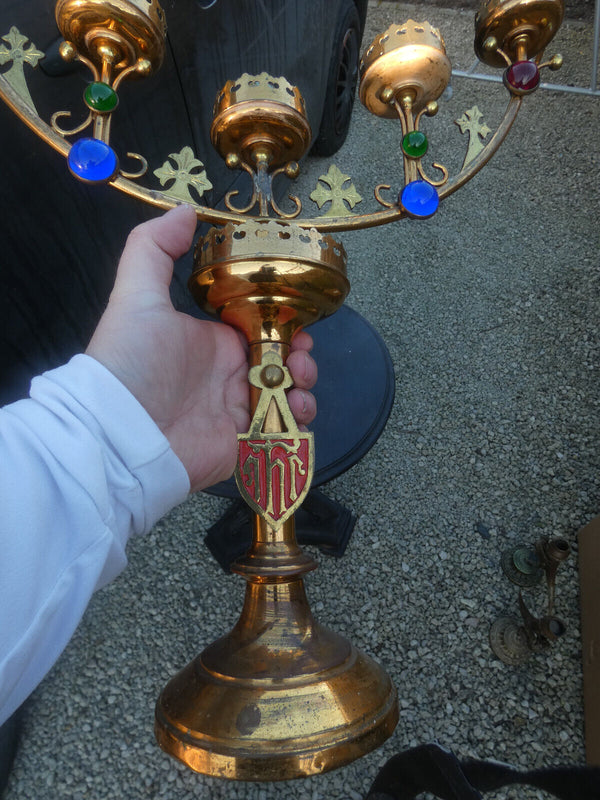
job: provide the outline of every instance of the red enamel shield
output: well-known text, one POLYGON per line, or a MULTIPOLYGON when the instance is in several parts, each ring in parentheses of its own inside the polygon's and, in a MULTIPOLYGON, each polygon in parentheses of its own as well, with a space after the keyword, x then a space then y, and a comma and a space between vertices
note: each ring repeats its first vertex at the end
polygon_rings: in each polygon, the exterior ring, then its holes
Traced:
POLYGON ((263 435, 259 438, 250 434, 238 436, 239 454, 236 476, 237 485, 245 501, 273 527, 279 527, 301 504, 310 486, 313 468, 313 438, 311 433, 299 432, 292 437, 286 438, 285 434, 263 435))

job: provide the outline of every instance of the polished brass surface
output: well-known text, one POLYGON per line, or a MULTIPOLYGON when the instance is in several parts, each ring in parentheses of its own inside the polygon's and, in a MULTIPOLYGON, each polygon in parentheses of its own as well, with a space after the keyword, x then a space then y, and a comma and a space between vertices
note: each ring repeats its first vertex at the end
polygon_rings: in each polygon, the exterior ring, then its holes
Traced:
POLYGON ((195 268, 189 282, 190 291, 201 308, 244 332, 249 342, 278 341, 289 343, 297 330, 337 310, 348 294, 349 283, 346 277, 346 254, 340 243, 313 230, 306 230, 292 223, 270 220, 228 226, 221 230, 213 229, 198 242, 195 255, 195 268))
POLYGON ((492 67, 506 67, 506 60, 502 53, 506 54, 510 61, 530 59, 540 55, 559 29, 562 22, 564 11, 564 0, 490 0, 479 9, 475 19, 475 52, 481 61, 492 67))
POLYGON ((248 433, 238 435, 239 453, 236 479, 242 496, 254 511, 253 542, 249 552, 231 567, 248 581, 243 611, 234 630, 210 646, 169 682, 157 702, 155 731, 161 747, 199 773, 240 780, 281 780, 319 773, 347 763, 381 744, 392 733, 398 718, 396 692, 386 672, 342 637, 318 624, 311 615, 302 579, 317 564, 297 546, 293 514, 309 489, 314 460, 312 434, 300 432, 288 406, 285 390, 293 383, 284 362, 295 331, 340 307, 348 292, 345 249, 334 239, 290 223, 266 219, 212 230, 198 242, 190 289, 200 307, 244 332, 249 342, 252 420, 248 433))
MULTIPOLYGON (((252 200, 243 208, 236 208, 235 191, 225 196, 226 211, 207 209, 195 201, 211 184, 189 147, 153 171, 167 191, 153 191, 126 179, 143 175, 145 160, 133 154, 143 167, 113 179, 113 186, 160 208, 192 201, 199 219, 226 226, 211 230, 198 244, 190 288, 199 306, 245 333, 250 347, 250 393, 253 415, 249 432, 239 435, 238 487, 254 512, 252 548, 231 567, 247 581, 246 598, 238 623, 169 682, 156 704, 156 735, 163 748, 195 770, 212 775, 245 780, 275 780, 305 776, 340 766, 376 747, 390 735, 399 719, 395 690, 384 670, 340 636, 319 625, 310 614, 302 577, 317 565, 296 544, 293 514, 310 486, 314 457, 311 434, 298 431, 284 392, 292 384, 285 362, 294 333, 340 307, 348 292, 345 251, 324 231, 355 230, 395 221, 406 215, 398 202, 386 202, 379 193, 390 185, 380 183, 374 194, 385 210, 363 215, 349 213, 360 197, 341 170, 332 167, 313 196, 320 207, 331 201, 326 217, 285 222, 301 213, 301 201, 290 195, 296 209, 286 213, 273 201, 272 181, 279 174, 296 177, 299 160, 311 144, 311 133, 300 93, 285 80, 262 73, 229 81, 217 98, 211 140, 230 168, 246 170, 253 182, 252 200), (258 204, 259 217, 245 216, 258 204), (267 219, 273 211, 280 220, 267 219)), ((117 87, 127 76, 148 74, 159 67, 164 55, 165 20, 156 0, 58 0, 55 16, 66 40, 60 51, 66 60, 77 58, 89 66, 95 79, 117 87)), ((441 34, 429 24, 410 20, 375 39, 361 63, 360 101, 377 116, 400 118, 403 133, 417 131, 422 114, 433 115, 451 74, 441 34)), ((556 1, 522 0, 522 16, 511 2, 489 3, 478 19, 482 51, 506 64, 539 50, 558 20, 556 1)), ((468 112, 462 120, 472 143, 460 174, 451 179, 443 166, 440 181, 427 180, 419 159, 404 156, 405 182, 422 178, 439 187, 440 200, 457 190, 487 163, 506 136, 520 108, 521 97, 511 96, 500 126, 484 147, 483 127, 468 112)), ((0 77, 0 95, 32 129, 65 156, 70 148, 59 112, 52 117, 53 129, 40 120, 25 89, 12 79, 14 69, 0 77)), ((546 643, 561 634, 561 623, 550 614, 554 595, 547 615, 536 621, 520 598, 523 625, 500 631, 505 651, 509 640, 546 643)), ((108 141, 111 115, 93 111, 85 124, 93 123, 95 137, 108 141)), ((547 578, 554 576, 562 552, 550 556, 547 578)))
POLYGON ((147 61, 150 67, 146 72, 158 70, 164 58, 166 27, 164 13, 156 0, 57 0, 55 11, 57 24, 66 41, 74 46, 77 52, 92 62, 101 73, 109 65, 112 72, 119 72, 133 66, 139 61, 147 61))
POLYGON ((228 81, 217 97, 211 129, 211 140, 230 168, 246 170, 252 180, 252 193, 250 201, 242 208, 235 206, 233 198, 240 193, 237 189, 226 194, 224 201, 229 211, 247 215, 257 204, 260 217, 267 217, 272 210, 280 219, 294 219, 302 211, 302 203, 296 196, 288 195, 295 208, 288 212, 279 207, 273 192, 273 179, 281 173, 292 179, 299 174, 298 162, 310 145, 312 134, 306 115, 304 101, 298 89, 292 86, 282 77, 274 77, 264 72, 259 75, 244 74, 235 81, 228 81))
POLYGON ((373 113, 382 117, 392 118, 396 116, 394 101, 401 102, 403 98, 410 98, 413 112, 418 114, 429 103, 438 99, 448 84, 451 73, 451 66, 446 54, 444 42, 438 30, 427 22, 419 23, 409 19, 405 24, 390 26, 386 32, 377 37, 363 55, 360 67, 361 74, 359 92, 360 101, 373 113))
MULTIPOLYGON (((212 644, 169 682, 157 701, 155 727, 157 739, 163 749, 196 771, 218 777, 249 781, 281 780, 309 776, 344 765, 381 744, 394 731, 398 718, 396 691, 388 676, 377 664, 336 633, 318 624, 311 614, 301 577, 317 565, 296 544, 293 516, 287 514, 275 522, 266 514, 255 515, 252 547, 231 569, 247 580, 245 603, 239 621, 230 633, 212 644)), ((283 390, 292 383, 282 361, 289 348, 285 344, 266 340, 250 346, 254 413, 249 435, 240 435, 240 447, 247 437, 260 444, 271 437, 295 437, 298 433, 283 390)))
POLYGON ((342 766, 381 744, 393 731, 398 719, 395 689, 381 668, 340 636, 316 623, 310 612, 301 580, 292 578, 287 582, 268 583, 248 578, 246 600, 240 620, 230 634, 215 642, 167 684, 158 701, 156 715, 156 734, 161 747, 199 773, 240 780, 283 780, 311 775, 342 766))
POLYGON ((230 166, 237 167, 240 161, 255 168, 261 160, 272 170, 284 167, 291 162, 297 162, 305 153, 310 145, 312 134, 306 115, 304 100, 296 87, 291 86, 285 78, 271 76, 264 72, 259 75, 244 74, 235 81, 228 81, 216 99, 211 134, 211 142, 230 166))

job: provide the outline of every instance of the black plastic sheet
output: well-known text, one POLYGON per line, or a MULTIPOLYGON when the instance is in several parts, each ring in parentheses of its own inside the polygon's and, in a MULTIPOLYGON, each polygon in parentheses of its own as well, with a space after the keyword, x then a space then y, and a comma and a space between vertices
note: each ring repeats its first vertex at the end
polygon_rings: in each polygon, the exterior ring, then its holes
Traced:
POLYGON ((460 760, 451 752, 433 743, 410 749, 391 758, 380 771, 364 800, 416 800, 423 792, 429 792, 441 800, 485 800, 485 793, 512 785, 519 785, 535 787, 560 800, 600 800, 600 767, 572 766, 561 766, 530 770, 520 770, 510 765, 498 762, 472 759, 460 760))

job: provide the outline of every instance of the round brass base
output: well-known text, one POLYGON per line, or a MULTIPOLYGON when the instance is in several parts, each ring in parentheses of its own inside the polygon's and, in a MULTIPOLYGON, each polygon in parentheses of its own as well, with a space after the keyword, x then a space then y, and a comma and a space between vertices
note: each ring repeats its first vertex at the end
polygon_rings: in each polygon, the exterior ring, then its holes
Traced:
POLYGON ((248 781, 272 781, 306 777, 342 766, 378 747, 392 734, 398 720, 396 691, 387 674, 373 661, 336 634, 315 624, 315 634, 326 651, 343 649, 345 657, 337 664, 330 663, 326 668, 307 674, 290 674, 289 652, 265 653, 263 663, 256 663, 256 670, 262 677, 245 678, 235 675, 237 654, 219 665, 219 670, 206 666, 212 659, 211 649, 216 648, 221 659, 228 636, 206 650, 171 680, 159 698, 156 709, 155 733, 161 747, 195 771, 216 777, 248 781), (288 673, 285 678, 275 677, 282 672, 288 673))
POLYGON ((520 666, 530 658, 532 651, 528 644, 527 637, 524 627, 517 619, 510 617, 499 617, 492 625, 490 629, 490 644, 493 651, 499 659, 509 666, 520 666))

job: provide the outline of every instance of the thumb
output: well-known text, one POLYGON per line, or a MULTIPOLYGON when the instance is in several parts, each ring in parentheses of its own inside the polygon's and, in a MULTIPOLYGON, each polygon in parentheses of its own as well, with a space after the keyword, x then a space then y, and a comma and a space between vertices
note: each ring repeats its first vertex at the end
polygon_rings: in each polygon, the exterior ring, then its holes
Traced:
POLYGON ((133 229, 129 235, 119 265, 115 281, 114 292, 119 294, 152 289, 163 291, 169 287, 173 270, 173 262, 188 251, 192 243, 196 225, 196 214, 191 206, 179 206, 170 210, 162 216, 144 223, 133 229))

